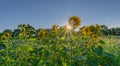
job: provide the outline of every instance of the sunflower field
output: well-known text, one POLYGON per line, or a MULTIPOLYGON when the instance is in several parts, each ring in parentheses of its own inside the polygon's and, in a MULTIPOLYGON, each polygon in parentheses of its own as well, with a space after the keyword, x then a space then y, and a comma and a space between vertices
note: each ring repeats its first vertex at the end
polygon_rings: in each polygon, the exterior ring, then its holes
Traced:
POLYGON ((104 36, 102 32, 102 28, 101 26, 97 24, 93 25, 84 26, 80 28, 79 27, 81 24, 81 19, 77 16, 71 16, 68 20, 68 21, 67 25, 61 26, 56 25, 52 25, 52 28, 46 29, 41 28, 37 30, 33 27, 28 24, 20 24, 19 23, 18 28, 14 29, 14 31, 6 30, 1 33, 0 34, 0 66, 120 66, 120 39, 119 41, 120 38, 112 36, 104 36), (77 32, 76 29, 79 29, 77 32))

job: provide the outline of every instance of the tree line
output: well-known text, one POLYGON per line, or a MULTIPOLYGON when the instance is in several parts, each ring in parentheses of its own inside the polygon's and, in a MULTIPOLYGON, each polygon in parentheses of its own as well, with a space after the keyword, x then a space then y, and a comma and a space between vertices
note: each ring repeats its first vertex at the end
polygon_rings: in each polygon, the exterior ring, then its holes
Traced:
POLYGON ((107 28, 109 27, 105 25, 101 25, 102 29, 103 35, 108 35, 106 36, 111 35, 116 36, 120 36, 120 27, 112 28, 107 28))

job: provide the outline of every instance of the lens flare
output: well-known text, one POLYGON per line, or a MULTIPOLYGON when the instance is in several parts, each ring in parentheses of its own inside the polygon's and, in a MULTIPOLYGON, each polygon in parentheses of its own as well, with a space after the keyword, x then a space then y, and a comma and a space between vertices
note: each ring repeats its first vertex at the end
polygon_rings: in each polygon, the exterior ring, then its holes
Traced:
POLYGON ((68 30, 72 30, 72 26, 68 24, 66 27, 68 30))

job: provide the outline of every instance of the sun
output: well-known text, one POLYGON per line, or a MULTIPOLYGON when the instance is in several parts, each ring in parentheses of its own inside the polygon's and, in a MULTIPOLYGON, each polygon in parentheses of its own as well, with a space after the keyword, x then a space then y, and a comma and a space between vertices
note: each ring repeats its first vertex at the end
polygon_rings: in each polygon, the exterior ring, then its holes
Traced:
POLYGON ((72 30, 72 26, 69 24, 66 25, 67 30, 72 30))
POLYGON ((73 28, 73 26, 69 24, 68 24, 63 27, 64 29, 63 30, 64 32, 64 36, 68 39, 72 36, 73 28))

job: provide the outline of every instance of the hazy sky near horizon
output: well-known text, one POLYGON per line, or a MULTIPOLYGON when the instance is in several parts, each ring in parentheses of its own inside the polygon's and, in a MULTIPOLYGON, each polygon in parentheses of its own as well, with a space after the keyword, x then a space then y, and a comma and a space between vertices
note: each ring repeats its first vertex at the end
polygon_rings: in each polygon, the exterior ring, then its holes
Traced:
POLYGON ((120 27, 120 0, 0 0, 0 32, 4 30, 5 29, 13 29, 17 28, 17 25, 20 24, 29 24, 36 28, 37 29, 41 27, 42 28, 49 28, 54 24, 61 25, 59 26, 66 24, 69 17, 75 15, 80 17, 82 22, 81 21, 81 26, 93 24, 102 24, 106 25, 110 27, 120 27))

